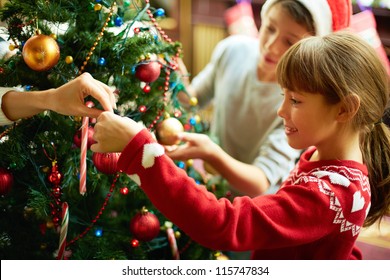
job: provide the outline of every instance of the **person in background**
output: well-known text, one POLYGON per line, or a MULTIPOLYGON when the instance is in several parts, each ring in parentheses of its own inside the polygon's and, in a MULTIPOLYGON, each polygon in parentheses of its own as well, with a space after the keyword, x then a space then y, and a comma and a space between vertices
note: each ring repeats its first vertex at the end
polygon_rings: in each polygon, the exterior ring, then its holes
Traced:
POLYGON ((356 240, 362 227, 371 225, 390 213, 390 130, 381 120, 389 98, 389 76, 373 48, 357 35, 345 32, 337 32, 322 37, 316 36, 305 38, 290 48, 280 61, 276 71, 279 82, 283 90, 283 101, 277 112, 283 120, 284 131, 291 147, 305 150, 294 169, 275 194, 263 195, 252 198, 247 196, 235 197, 232 203, 226 198, 219 199, 204 186, 199 185, 167 156, 164 149, 142 125, 128 118, 121 117, 110 112, 105 112, 98 116, 94 137, 97 142, 90 147, 95 152, 122 152, 118 162, 118 168, 129 175, 139 186, 162 213, 195 241, 211 249, 235 251, 253 250, 252 259, 363 259, 361 252, 356 245, 356 240))
POLYGON ((104 110, 111 111, 116 108, 114 92, 107 85, 95 79, 88 73, 83 74, 58 88, 40 91, 29 91, 21 92, 11 88, 0 87, 0 125, 6 125, 11 124, 19 119, 29 117, 47 110, 51 110, 64 115, 98 117, 102 110, 95 108, 90 108, 85 105, 84 98, 90 95, 96 99, 102 106, 104 110))
MULTIPOLYGON (((268 191, 273 192, 287 176, 299 157, 301 151, 292 148, 288 145, 281 119, 277 115, 277 109, 282 102, 281 89, 277 83, 275 74, 276 66, 282 55, 295 43, 308 36, 323 35, 348 27, 352 13, 352 6, 350 0, 266 0, 261 11, 261 23, 258 39, 242 35, 233 35, 221 41, 215 49, 210 62, 192 81, 186 88, 190 96, 196 96, 201 107, 213 101, 213 117, 211 121, 210 136, 222 147, 214 150, 214 157, 209 161, 201 154, 197 154, 193 148, 208 142, 204 135, 184 133, 180 136, 182 141, 188 142, 167 154, 174 160, 203 159, 224 177, 238 194, 255 196, 268 191)), ((182 103, 187 102, 182 95, 182 103)))

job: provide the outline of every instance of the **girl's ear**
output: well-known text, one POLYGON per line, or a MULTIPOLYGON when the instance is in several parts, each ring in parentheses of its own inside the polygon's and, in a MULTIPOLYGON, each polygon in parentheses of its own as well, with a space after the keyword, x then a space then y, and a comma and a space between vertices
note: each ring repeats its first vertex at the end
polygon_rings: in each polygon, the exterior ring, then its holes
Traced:
POLYGON ((358 110, 360 106, 360 97, 356 94, 349 94, 345 99, 343 103, 341 104, 339 113, 337 119, 337 120, 341 122, 345 122, 349 121, 354 117, 358 110))

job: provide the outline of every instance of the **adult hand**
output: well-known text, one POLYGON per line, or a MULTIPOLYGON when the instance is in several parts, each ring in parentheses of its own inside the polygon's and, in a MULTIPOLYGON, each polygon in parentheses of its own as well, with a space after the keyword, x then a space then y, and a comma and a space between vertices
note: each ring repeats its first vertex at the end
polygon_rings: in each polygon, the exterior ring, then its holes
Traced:
POLYGON ((94 152, 121 152, 131 140, 134 136, 144 128, 141 124, 137 123, 130 118, 118 116, 111 112, 104 112, 100 114, 94 127, 94 133, 93 137, 96 142, 95 144, 91 145, 91 150, 94 152))
POLYGON ((91 108, 85 105, 84 99, 88 96, 91 96, 97 100, 102 106, 105 111, 113 112, 113 108, 116 108, 115 97, 112 89, 105 84, 95 79, 88 73, 83 73, 82 75, 56 89, 53 89, 53 93, 48 96, 50 102, 47 103, 50 110, 66 115, 97 117, 103 112, 96 108, 91 108))
POLYGON ((91 96, 97 100, 102 106, 104 110, 112 112, 115 107, 115 97, 112 89, 105 84, 95 79, 88 73, 84 73, 73 80, 59 87, 46 90, 28 91, 24 91, 20 92, 12 89, 6 92, 2 97, 1 108, 6 117, 10 120, 16 121, 16 120, 32 116, 46 110, 51 110, 64 115, 97 117, 103 111, 96 108, 90 108, 85 105, 85 97, 91 96))

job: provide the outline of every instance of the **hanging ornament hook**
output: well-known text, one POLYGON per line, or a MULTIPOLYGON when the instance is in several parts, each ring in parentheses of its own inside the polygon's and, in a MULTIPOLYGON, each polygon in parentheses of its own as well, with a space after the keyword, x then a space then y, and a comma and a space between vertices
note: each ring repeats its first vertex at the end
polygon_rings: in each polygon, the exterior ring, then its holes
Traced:
POLYGON ((44 153, 47 158, 53 162, 56 162, 57 161, 57 157, 56 148, 53 142, 50 142, 51 145, 53 149, 54 155, 54 157, 51 157, 48 153, 45 147, 45 145, 46 144, 42 143, 42 148, 44 153))

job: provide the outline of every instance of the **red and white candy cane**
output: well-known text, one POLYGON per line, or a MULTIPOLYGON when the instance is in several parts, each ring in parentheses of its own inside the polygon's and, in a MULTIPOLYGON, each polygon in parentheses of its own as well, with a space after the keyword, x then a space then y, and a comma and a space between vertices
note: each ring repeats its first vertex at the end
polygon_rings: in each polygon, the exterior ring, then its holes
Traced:
MULTIPOLYGON (((86 161, 88 146, 88 136, 89 120, 89 116, 84 116, 82 122, 81 144, 80 151, 80 178, 79 191, 82 196, 86 193, 87 161, 86 161)), ((94 105, 93 102, 88 101, 90 102, 86 102, 86 105, 91 108, 94 105)))
POLYGON ((168 241, 171 249, 172 255, 174 260, 178 260, 180 259, 180 255, 178 249, 174 232, 172 228, 170 227, 168 227, 166 231, 167 233, 168 241))
POLYGON ((67 202, 63 202, 62 205, 62 219, 60 233, 60 240, 58 252, 57 257, 57 259, 61 260, 64 258, 64 254, 66 246, 66 241, 68 228, 69 220, 69 208, 67 202))

